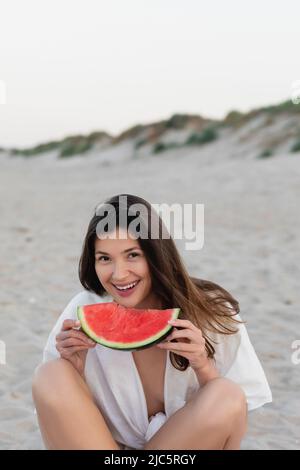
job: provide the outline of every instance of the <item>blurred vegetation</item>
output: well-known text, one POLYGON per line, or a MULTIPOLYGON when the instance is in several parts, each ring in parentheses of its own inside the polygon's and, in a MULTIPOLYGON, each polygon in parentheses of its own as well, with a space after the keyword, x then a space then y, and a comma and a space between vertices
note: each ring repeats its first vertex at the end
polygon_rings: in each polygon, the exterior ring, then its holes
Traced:
POLYGON ((266 149, 262 151, 258 156, 258 158, 268 158, 272 156, 273 156, 273 150, 271 149, 266 149))
POLYGON ((67 138, 62 142, 61 149, 60 148, 59 158, 63 158, 70 157, 75 155, 82 154, 86 152, 92 148, 93 144, 89 138, 88 137, 78 136, 72 136, 74 137, 67 138))
POLYGON ((287 100, 277 105, 274 105, 260 108, 261 111, 265 111, 272 114, 276 114, 284 112, 291 113, 300 113, 300 105, 298 105, 294 104, 291 100, 287 100))
POLYGON ((185 143, 185 145, 200 145, 211 142, 217 139, 218 138, 218 134, 215 128, 214 127, 210 127, 203 130, 203 131, 199 133, 195 132, 190 135, 187 139, 185 143))
POLYGON ((153 153, 155 153, 156 154, 164 151, 168 149, 167 148, 166 144, 165 144, 161 142, 157 142, 153 147, 153 153))
POLYGON ((59 158, 67 157, 84 153, 91 149, 93 145, 100 141, 105 137, 110 137, 104 132, 98 131, 100 132, 93 132, 86 136, 81 135, 71 136, 59 141, 52 141, 32 147, 25 149, 18 149, 14 148, 10 149, 10 154, 20 156, 30 157, 48 152, 55 150, 59 150, 59 158))
POLYGON ((238 124, 241 120, 243 116, 244 115, 240 112, 235 110, 231 110, 226 116, 223 121, 224 124, 227 125, 234 126, 238 124))
POLYGON ((168 129, 182 129, 186 126, 190 119, 190 117, 189 115, 181 114, 173 114, 170 119, 166 120, 165 124, 165 128, 168 129))
MULTIPOLYGON (((11 155, 18 155, 30 157, 52 151, 56 151, 59 158, 66 158, 86 153, 90 150, 99 142, 103 143, 103 138, 110 145, 117 144, 129 139, 133 140, 134 149, 137 150, 146 144, 153 145, 152 149, 153 153, 157 154, 172 148, 177 148, 187 145, 202 145, 216 140, 219 136, 219 129, 229 126, 234 130, 242 126, 251 120, 261 116, 266 117, 262 121, 262 126, 268 126, 275 122, 278 114, 283 113, 291 115, 300 114, 300 105, 293 104, 290 99, 276 105, 266 106, 243 113, 236 110, 230 111, 222 121, 213 120, 204 118, 199 115, 183 114, 174 114, 168 119, 159 121, 146 125, 138 124, 126 130, 114 138, 105 132, 93 132, 88 135, 80 135, 70 136, 60 140, 51 141, 28 148, 15 149, 7 149, 11 155), (183 130, 187 131, 190 130, 191 134, 184 142, 180 143, 171 142, 165 143, 164 134, 170 130, 183 130)), ((267 148, 257 157, 262 158, 267 158, 271 156, 277 143, 267 142, 264 144, 267 148)), ((299 137, 289 151, 293 152, 299 152, 300 138, 299 137)), ((293 134, 297 137, 297 133, 292 130, 290 134, 290 138, 293 134)), ((282 139, 280 132, 277 139, 279 143, 282 139)))
POLYGON ((189 127, 201 129, 213 121, 205 119, 198 115, 182 114, 174 114, 169 119, 160 121, 144 126, 135 126, 124 132, 113 141, 118 142, 125 138, 137 138, 137 139, 134 145, 135 150, 137 150, 144 145, 154 143, 155 152, 157 143, 158 152, 175 146, 180 145, 175 143, 168 144, 164 144, 164 146, 160 146, 160 139, 164 134, 166 132, 172 130, 179 130, 186 129, 189 127), (143 137, 140 137, 141 132, 143 132, 143 137))
POLYGON ((155 154, 160 153, 167 150, 180 147, 181 145, 174 142, 165 143, 163 142, 157 142, 153 147, 152 152, 155 154))
POLYGON ((293 145, 290 150, 290 151, 294 153, 295 152, 299 152, 300 150, 300 137, 293 145))
POLYGON ((168 150, 181 147, 181 144, 177 144, 176 142, 170 142, 166 143, 162 142, 155 142, 157 143, 153 145, 152 149, 152 153, 160 153, 166 151, 164 150, 168 150))
POLYGON ((231 111, 227 114, 222 123, 226 126, 239 127, 243 125, 252 119, 264 113, 268 114, 269 116, 266 122, 266 126, 273 122, 273 117, 277 115, 282 113, 293 114, 300 114, 300 105, 295 105, 291 100, 287 100, 276 105, 272 105, 254 109, 246 113, 242 113, 238 111, 234 110, 231 111))
POLYGON ((217 126, 209 127, 205 129, 201 132, 194 132, 187 138, 185 142, 181 143, 171 142, 167 143, 161 142, 157 142, 153 147, 153 153, 157 154, 173 148, 179 148, 188 145, 202 145, 213 141, 218 138, 218 134, 216 128, 218 127, 217 126))
POLYGON ((113 139, 113 144, 117 144, 122 141, 128 139, 133 138, 137 138, 144 128, 144 126, 139 124, 123 131, 123 132, 113 139))
POLYGON ((24 156, 29 157, 33 156, 50 151, 55 150, 60 146, 61 142, 59 141, 51 141, 46 143, 42 144, 29 148, 25 149, 11 149, 10 152, 11 154, 24 156))
POLYGON ((137 140, 134 145, 135 150, 137 150, 141 147, 147 144, 148 142, 149 141, 145 138, 144 138, 137 140))

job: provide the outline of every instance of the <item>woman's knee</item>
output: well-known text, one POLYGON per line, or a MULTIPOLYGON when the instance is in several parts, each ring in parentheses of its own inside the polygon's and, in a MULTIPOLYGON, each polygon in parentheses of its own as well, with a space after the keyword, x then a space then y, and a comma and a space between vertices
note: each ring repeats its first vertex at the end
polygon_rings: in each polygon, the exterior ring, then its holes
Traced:
POLYGON ((79 374, 75 369, 70 362, 62 358, 58 358, 39 365, 35 370, 32 382, 32 393, 33 399, 36 405, 40 403, 51 405, 70 399, 70 393, 76 385, 80 386, 81 390, 88 392, 88 388, 79 374))
POLYGON ((229 379, 222 377, 216 379, 214 390, 216 397, 219 397, 224 403, 224 405, 232 410, 233 413, 239 414, 246 410, 247 404, 246 396, 243 390, 240 385, 236 383, 229 379))
POLYGON ((247 403, 245 394, 242 388, 234 382, 226 378, 220 377, 211 381, 200 390, 196 397, 196 405, 203 418, 203 412, 204 412, 208 421, 213 426, 218 426, 222 422, 231 423, 243 416, 246 422, 247 416, 247 403))

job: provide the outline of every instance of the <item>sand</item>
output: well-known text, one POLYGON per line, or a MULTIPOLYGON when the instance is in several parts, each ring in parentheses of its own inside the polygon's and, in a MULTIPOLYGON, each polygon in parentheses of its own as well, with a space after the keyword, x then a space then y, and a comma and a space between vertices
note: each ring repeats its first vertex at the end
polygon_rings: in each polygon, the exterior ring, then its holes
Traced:
POLYGON ((197 149, 180 149, 148 157, 130 159, 130 146, 124 143, 102 159, 95 155, 88 158, 78 157, 59 162, 51 155, 31 159, 13 158, 0 154, 0 206, 1 210, 0 253, 0 296, 1 316, 0 339, 6 344, 6 365, 0 365, 0 449, 44 449, 33 410, 31 394, 31 380, 34 369, 40 362, 45 341, 56 319, 70 299, 82 289, 77 277, 77 267, 84 235, 95 206, 105 197, 124 192, 140 195, 153 203, 205 203, 205 243, 202 251, 185 251, 182 241, 176 241, 191 275, 219 283, 232 293, 240 302, 241 314, 246 321, 250 337, 264 368, 273 393, 273 403, 250 413, 248 433, 242 444, 242 449, 300 449, 300 366, 291 362, 291 343, 300 337, 299 311, 300 247, 299 239, 300 155, 283 154, 264 160, 231 156, 217 142, 201 152, 197 149))

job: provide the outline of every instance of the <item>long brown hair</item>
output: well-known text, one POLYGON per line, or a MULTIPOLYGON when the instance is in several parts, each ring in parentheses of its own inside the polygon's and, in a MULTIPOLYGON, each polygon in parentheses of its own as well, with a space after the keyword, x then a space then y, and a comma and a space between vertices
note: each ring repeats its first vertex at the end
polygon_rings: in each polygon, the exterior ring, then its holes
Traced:
MULTIPOLYGON (((172 238, 168 232, 161 218, 148 201, 138 196, 127 194, 119 194, 108 199, 102 204, 107 208, 113 207, 116 215, 116 226, 130 229, 129 225, 137 216, 129 213, 128 209, 134 204, 142 204, 146 209, 146 218, 140 212, 139 217, 141 224, 140 230, 146 231, 147 237, 138 237, 137 240, 148 262, 152 283, 153 290, 165 308, 181 307, 180 318, 188 319, 201 330, 206 342, 206 350, 209 358, 214 358, 215 350, 212 344, 213 340, 208 336, 208 332, 230 335, 238 332, 234 325, 241 322, 233 317, 239 313, 239 303, 232 295, 219 285, 207 280, 198 279, 189 275, 172 238), (159 228, 159 238, 151 237, 151 231, 154 226, 159 228)), ((83 244, 82 252, 79 263, 79 279, 84 288, 101 296, 108 295, 100 282, 95 270, 95 240, 99 233, 99 222, 105 218, 102 212, 99 216, 98 205, 95 209, 95 213, 90 221, 83 244)), ((186 370, 190 362, 185 358, 171 351, 170 356, 172 365, 182 371, 186 370)), ((109 231, 105 229, 101 232, 109 231)))

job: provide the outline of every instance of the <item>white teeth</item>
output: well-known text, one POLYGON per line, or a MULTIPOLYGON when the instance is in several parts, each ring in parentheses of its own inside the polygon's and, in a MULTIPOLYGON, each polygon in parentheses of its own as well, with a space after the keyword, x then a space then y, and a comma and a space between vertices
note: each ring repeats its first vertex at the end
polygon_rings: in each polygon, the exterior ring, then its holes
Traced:
POLYGON ((115 285, 116 288, 120 290, 125 290, 129 288, 134 287, 138 282, 137 280, 136 282, 123 287, 122 287, 115 285))

